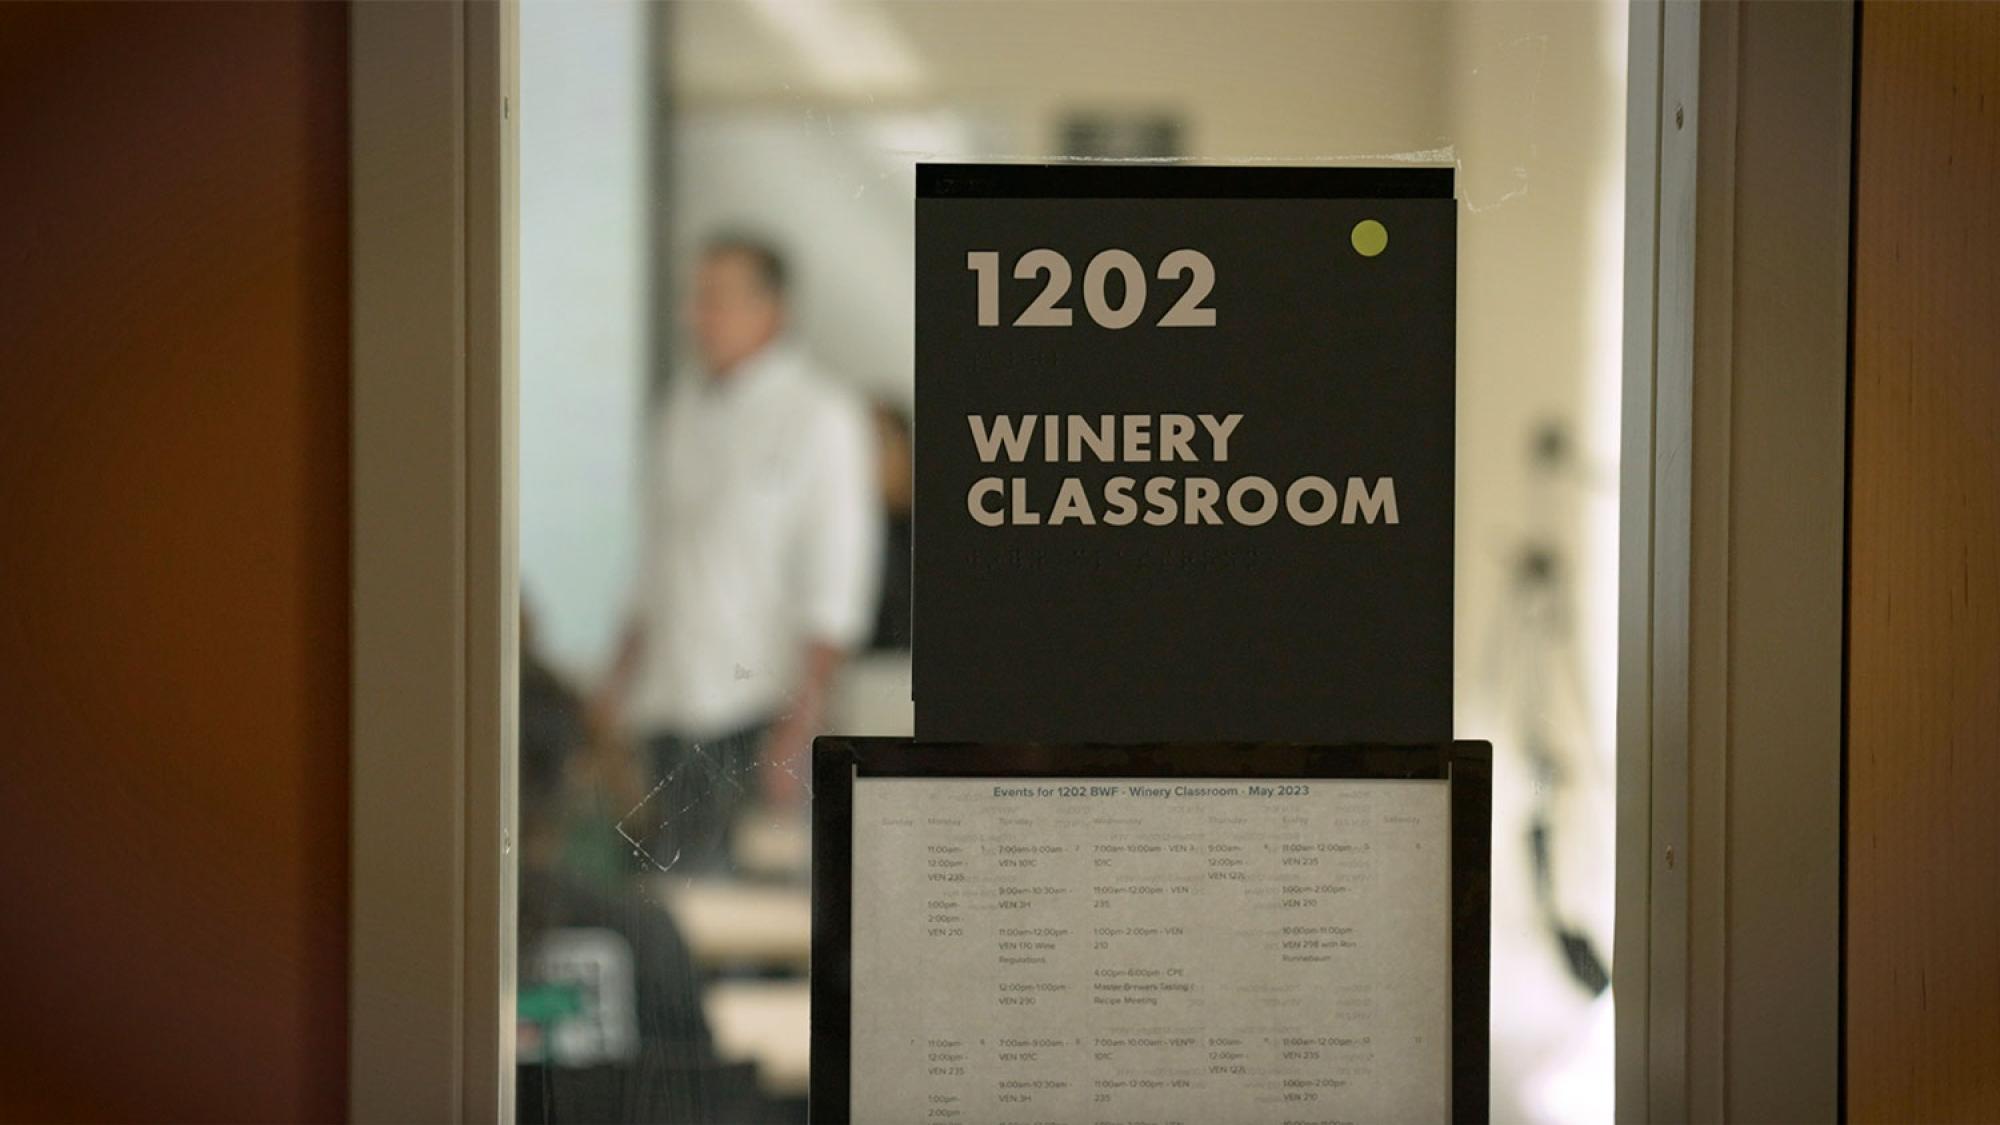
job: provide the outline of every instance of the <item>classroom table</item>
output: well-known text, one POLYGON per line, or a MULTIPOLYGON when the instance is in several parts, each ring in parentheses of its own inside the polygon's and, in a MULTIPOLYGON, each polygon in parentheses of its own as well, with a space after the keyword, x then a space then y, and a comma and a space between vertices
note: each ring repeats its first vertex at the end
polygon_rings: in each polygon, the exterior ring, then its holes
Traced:
POLYGON ((703 1005, 720 1056, 727 1061, 755 1060, 759 1085, 767 1095, 780 1098, 803 1098, 808 1092, 810 1031, 809 986, 805 981, 721 981, 705 989, 703 1005))
POLYGON ((698 967, 709 970, 731 967, 777 968, 804 974, 810 966, 811 904, 810 890, 802 885, 776 886, 715 879, 678 879, 663 875, 663 897, 698 967))
POLYGON ((765 880, 802 883, 809 879, 811 864, 811 839, 810 826, 804 817, 759 814, 744 818, 734 829, 731 841, 732 856, 738 869, 746 875, 765 880))

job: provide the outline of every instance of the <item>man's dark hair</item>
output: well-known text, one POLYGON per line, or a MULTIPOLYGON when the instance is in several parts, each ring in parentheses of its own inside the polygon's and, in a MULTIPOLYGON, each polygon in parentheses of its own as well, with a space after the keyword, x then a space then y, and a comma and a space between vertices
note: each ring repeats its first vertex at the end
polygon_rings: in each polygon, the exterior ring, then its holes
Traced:
POLYGON ((737 231, 726 231, 708 237, 703 244, 703 259, 710 259, 731 254, 743 256, 751 262, 760 282, 769 294, 777 299, 785 296, 788 279, 788 268, 783 255, 772 242, 753 234, 737 231))
POLYGON ((566 767, 570 760, 584 751, 589 742, 581 701, 563 679, 524 644, 520 659, 518 759, 519 807, 523 824, 555 825, 560 822, 566 767))

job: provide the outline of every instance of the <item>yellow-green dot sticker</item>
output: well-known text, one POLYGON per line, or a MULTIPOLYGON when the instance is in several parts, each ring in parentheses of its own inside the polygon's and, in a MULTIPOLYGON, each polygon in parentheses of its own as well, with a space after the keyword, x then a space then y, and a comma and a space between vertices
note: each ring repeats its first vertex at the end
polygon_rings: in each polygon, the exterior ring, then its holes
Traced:
POLYGON ((1386 248, 1388 243, 1388 233, 1382 223, 1373 219, 1367 219, 1356 224, 1351 233, 1351 242, 1356 252, 1365 257, 1379 256, 1386 248))

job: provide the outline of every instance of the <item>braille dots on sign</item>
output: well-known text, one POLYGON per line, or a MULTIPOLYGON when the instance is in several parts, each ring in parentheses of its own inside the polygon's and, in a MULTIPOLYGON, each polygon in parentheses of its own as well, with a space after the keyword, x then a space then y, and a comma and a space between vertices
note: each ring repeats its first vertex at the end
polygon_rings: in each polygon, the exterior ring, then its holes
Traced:
POLYGON ((1350 240, 1356 252, 1365 257, 1374 257, 1380 255, 1386 249, 1388 242, 1388 233, 1382 223, 1373 219, 1367 219, 1356 224, 1352 230, 1350 240))

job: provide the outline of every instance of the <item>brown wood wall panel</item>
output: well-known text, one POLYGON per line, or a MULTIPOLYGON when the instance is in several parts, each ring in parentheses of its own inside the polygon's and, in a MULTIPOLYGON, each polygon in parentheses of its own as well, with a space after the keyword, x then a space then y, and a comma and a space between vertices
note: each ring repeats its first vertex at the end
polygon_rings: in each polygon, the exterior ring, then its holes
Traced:
POLYGON ((1849 622, 1847 951, 1847 1098, 1855 1121, 2000 1121, 2000 3, 1867 3, 1861 11, 1856 152, 1849 622))
POLYGON ((0 5, 0 607, 0 1120, 294 1121, 344 1117, 346 1052, 348 585, 347 11, 339 4, 0 5))

